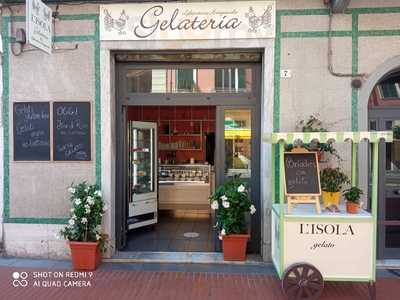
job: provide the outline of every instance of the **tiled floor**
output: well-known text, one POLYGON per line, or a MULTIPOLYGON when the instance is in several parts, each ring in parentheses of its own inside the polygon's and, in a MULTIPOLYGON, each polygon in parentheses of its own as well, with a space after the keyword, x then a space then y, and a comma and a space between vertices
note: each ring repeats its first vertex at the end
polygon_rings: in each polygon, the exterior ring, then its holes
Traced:
POLYGON ((215 238, 216 234, 212 224, 210 215, 206 213, 198 211, 177 211, 173 212, 160 212, 159 217, 159 222, 154 226, 138 228, 128 232, 127 246, 123 251, 162 251, 181 252, 185 251, 196 252, 210 252, 215 251, 215 238), (193 232, 199 235, 196 237, 185 237, 184 233, 193 232))

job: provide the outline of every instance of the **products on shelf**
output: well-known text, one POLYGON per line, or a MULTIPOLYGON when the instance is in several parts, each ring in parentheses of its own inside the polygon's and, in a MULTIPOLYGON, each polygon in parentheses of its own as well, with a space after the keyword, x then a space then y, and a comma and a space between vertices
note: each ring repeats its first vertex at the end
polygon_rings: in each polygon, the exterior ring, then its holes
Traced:
POLYGON ((190 165, 161 165, 159 169, 159 183, 166 182, 201 182, 208 183, 209 181, 210 169, 209 165, 190 165))

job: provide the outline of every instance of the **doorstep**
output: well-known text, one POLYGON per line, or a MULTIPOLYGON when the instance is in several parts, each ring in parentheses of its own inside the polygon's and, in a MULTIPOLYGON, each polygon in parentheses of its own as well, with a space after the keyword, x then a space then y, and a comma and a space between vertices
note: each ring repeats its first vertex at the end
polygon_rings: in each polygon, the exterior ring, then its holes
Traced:
POLYGON ((260 255, 251 254, 247 255, 247 260, 243 262, 231 261, 224 261, 222 252, 158 252, 144 251, 130 252, 120 251, 110 258, 104 258, 102 261, 116 263, 188 263, 221 264, 257 265, 270 265, 270 263, 263 261, 260 255))
POLYGON ((381 260, 377 260, 377 265, 376 263, 377 269, 400 269, 400 259, 383 259, 381 260))

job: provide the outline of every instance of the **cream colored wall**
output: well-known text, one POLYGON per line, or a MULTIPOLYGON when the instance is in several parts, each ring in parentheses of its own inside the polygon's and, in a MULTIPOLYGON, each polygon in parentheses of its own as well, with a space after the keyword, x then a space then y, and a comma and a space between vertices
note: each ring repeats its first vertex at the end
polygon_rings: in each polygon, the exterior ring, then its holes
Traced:
MULTIPOLYGON (((48 101, 52 102, 61 101, 88 101, 92 103, 92 141, 95 141, 94 130, 95 126, 94 109, 94 42, 79 43, 78 50, 71 51, 55 52, 49 55, 41 51, 34 51, 26 52, 19 56, 10 55, 10 92, 9 97, 10 101, 9 112, 10 124, 9 129, 10 141, 10 217, 43 218, 64 217, 68 216, 69 206, 67 188, 71 183, 83 180, 94 182, 94 169, 95 147, 92 147, 92 162, 17 162, 13 160, 13 103, 27 101, 48 101)), ((63 32, 70 34, 74 32, 66 23, 60 22, 57 27, 63 32)), ((71 43, 56 43, 58 47, 71 47, 71 43)), ((86 22, 71 24, 76 27, 80 26, 84 27, 90 22, 86 22)), ((24 23, 16 23, 15 28, 22 27, 24 23)), ((90 31, 84 28, 85 35, 90 31)))
MULTIPOLYGON (((281 69, 291 69, 293 78, 280 80, 280 131, 290 131, 295 130, 296 121, 307 118, 310 113, 318 113, 326 128, 332 131, 352 130, 352 90, 350 77, 336 77, 328 73, 328 37, 309 37, 305 38, 281 38, 281 69)), ((358 73, 366 73, 366 81, 384 64, 400 54, 399 36, 394 36, 359 36, 358 41, 358 69, 358 73)), ((282 16, 281 23, 282 32, 303 32, 328 31, 329 19, 328 15, 315 15, 282 16)), ((400 13, 360 14, 358 18, 358 31, 375 30, 398 30, 400 26, 398 21, 400 13)), ((351 73, 353 52, 352 37, 336 37, 332 39, 334 71, 342 73, 351 73)), ((277 1, 278 10, 283 9, 320 9, 324 8, 322 1, 277 1)), ((352 0, 349 8, 400 7, 400 1, 394 1, 352 0)), ((333 30, 352 31, 352 14, 334 14, 333 19, 333 30)), ((344 160, 342 166, 350 175, 350 146, 336 146, 344 160)), ((358 120, 367 120, 367 97, 358 98, 358 120)), ((360 173, 362 187, 367 190, 366 170, 361 168, 360 173)), ((366 122, 362 121, 359 130, 366 130, 366 122)), ((360 153, 364 153, 367 148, 362 148, 360 153)), ((393 68, 399 66, 393 64, 393 68)))
MULTIPOLYGON (((281 79, 280 90, 280 127, 282 131, 293 130, 297 119, 306 117, 310 113, 318 112, 330 130, 349 130, 351 126, 351 91, 349 78, 335 78, 327 72, 327 39, 323 37, 310 38, 281 38, 281 69, 292 69, 292 79, 281 79)), ((12 124, 12 101, 94 101, 94 55, 93 42, 79 42, 79 50, 55 53, 49 56, 37 51, 24 53, 21 57, 10 57, 10 129, 12 124)), ((265 54, 263 81, 263 108, 262 131, 267 132, 272 130, 273 60, 273 41, 222 41, 191 41, 102 43, 101 58, 102 108, 102 187, 105 200, 111 204, 104 222, 105 231, 110 234, 113 245, 115 231, 114 224, 115 184, 113 175, 115 170, 115 140, 113 135, 115 120, 113 66, 110 49, 139 49, 144 51, 151 49, 170 49, 264 48, 265 54)), ((12 217, 67 217, 69 205, 65 189, 70 182, 85 179, 94 181, 94 161, 87 163, 17 163, 12 160, 12 135, 10 136, 10 212, 12 217)), ((59 225, 6 224, 5 229, 6 248, 9 253, 19 255, 66 256, 65 243, 55 241, 54 233, 59 229, 59 225), (29 237, 18 238, 20 231, 29 232, 29 237)), ((373 72, 381 64, 399 53, 399 37, 359 37, 359 66, 361 72, 373 72)), ((263 257, 268 260, 270 248, 270 208, 273 196, 270 189, 271 175, 270 145, 263 143, 261 151, 263 198, 261 210, 262 214, 263 257)), ((328 16, 283 16, 282 21, 282 31, 326 31, 328 27, 328 16)), ((333 39, 335 70, 339 72, 351 72, 351 37, 338 37, 333 39)), ((399 29, 398 14, 359 15, 359 30, 380 29, 399 29)), ((79 35, 92 34, 94 29, 92 21, 59 21, 56 26, 58 35, 79 35)), ((277 9, 319 9, 324 8, 321 0, 277 0, 277 9)), ((98 5, 60 5, 60 14, 85 14, 98 13, 98 5)), ((349 7, 389 7, 400 6, 398 0, 353 0, 349 7)), ((347 15, 334 15, 333 30, 351 30, 351 17, 347 15)), ((16 6, 15 15, 24 15, 24 6, 16 6)), ((56 44, 61 47, 72 47, 74 43, 56 44)), ((345 159, 349 159, 349 150, 344 150, 345 159)))

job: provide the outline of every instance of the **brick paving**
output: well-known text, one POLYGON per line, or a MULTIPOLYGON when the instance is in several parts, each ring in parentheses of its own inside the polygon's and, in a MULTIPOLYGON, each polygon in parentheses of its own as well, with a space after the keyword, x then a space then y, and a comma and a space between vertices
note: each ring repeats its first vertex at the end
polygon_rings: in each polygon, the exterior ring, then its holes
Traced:
MULTIPOLYGON (((16 300, 29 299, 54 299, 59 300, 68 299, 109 299, 114 300, 132 299, 139 300, 143 299, 150 300, 164 299, 179 300, 215 299, 222 300, 249 299, 271 300, 276 299, 285 299, 280 288, 280 282, 275 276, 267 275, 234 274, 218 273, 192 272, 150 271, 99 270, 94 272, 92 278, 73 279, 65 279, 66 274, 75 275, 69 270, 55 269, 8 267, 0 267, 0 299, 16 300), (17 272, 28 272, 28 287, 13 287, 12 273, 17 272), (58 279, 34 279, 35 272, 52 272, 54 278, 55 273, 62 272, 64 278, 58 279), (34 281, 47 285, 51 283, 55 284, 59 280, 62 287, 33 287, 34 281), (91 287, 63 287, 82 280, 86 283, 90 281, 91 287)), ((346 300, 369 299, 366 285, 361 283, 327 283, 324 290, 321 300, 346 300)), ((377 284, 377 300, 391 300, 400 299, 400 279, 394 278, 379 278, 377 284)))

